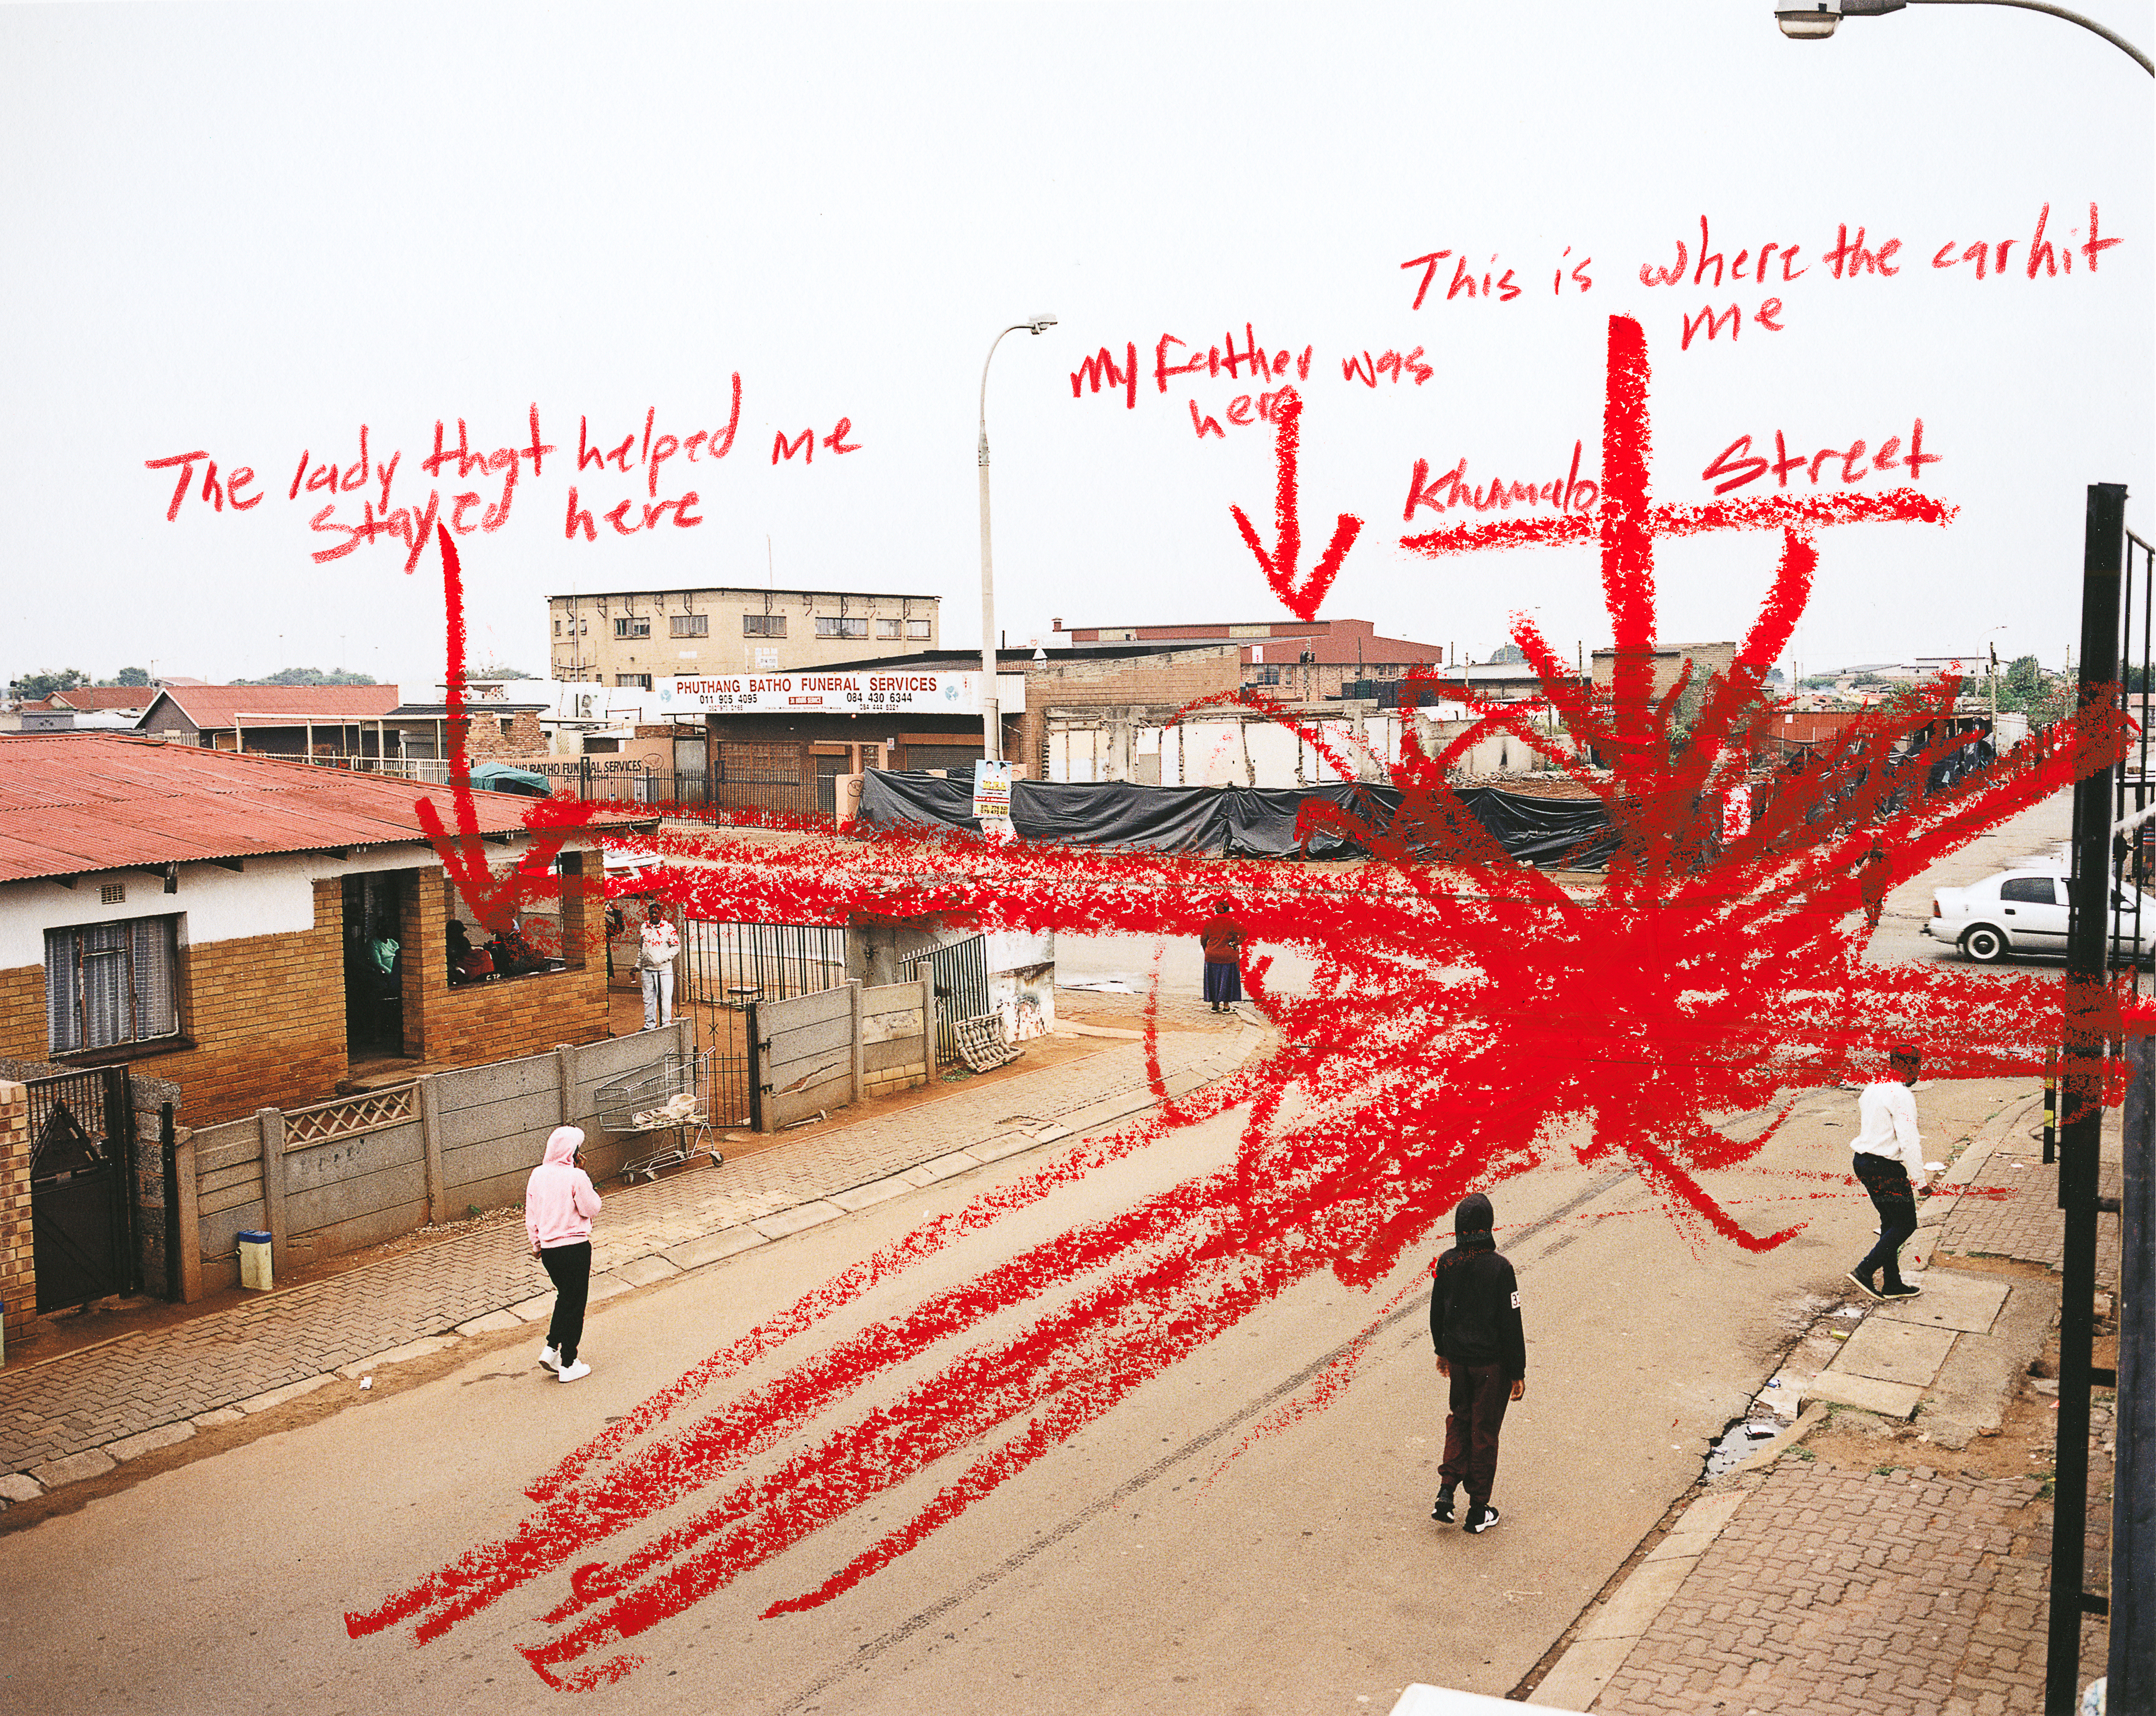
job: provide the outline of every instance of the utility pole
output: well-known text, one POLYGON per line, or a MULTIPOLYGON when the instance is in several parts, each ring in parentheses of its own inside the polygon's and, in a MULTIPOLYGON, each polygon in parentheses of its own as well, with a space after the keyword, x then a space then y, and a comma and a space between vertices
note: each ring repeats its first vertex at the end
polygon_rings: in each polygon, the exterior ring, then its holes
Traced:
MULTIPOLYGON (((2075 782, 2070 924, 2066 949, 2065 1092, 2058 1153, 2058 1204, 2064 1216, 2056 1451, 2045 1700, 2046 1716, 2072 1716, 2079 1703, 2078 1674, 2083 1617, 2102 1604, 2085 1594, 2085 1574, 2098 1165, 2103 1112, 2108 967, 2115 766, 2106 764, 2075 782)), ((2095 484, 2087 487, 2078 709, 2087 714, 2107 707, 2117 699, 2126 489, 2123 484, 2095 484)))

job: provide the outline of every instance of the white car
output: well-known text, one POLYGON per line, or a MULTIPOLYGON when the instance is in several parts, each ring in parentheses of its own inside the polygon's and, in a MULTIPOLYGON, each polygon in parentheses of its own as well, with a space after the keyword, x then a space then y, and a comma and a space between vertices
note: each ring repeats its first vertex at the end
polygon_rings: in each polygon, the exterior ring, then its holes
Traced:
MULTIPOLYGON (((2010 955, 2065 955, 2070 918, 2066 872, 2055 865, 2029 865, 1995 874, 1967 887, 1935 889, 1933 914, 1924 925, 1928 935, 1953 943, 1974 962, 1993 964, 2010 955)), ((2144 960, 2156 945, 2156 898, 2118 885, 2113 889, 2113 956, 2132 953, 2144 960)))

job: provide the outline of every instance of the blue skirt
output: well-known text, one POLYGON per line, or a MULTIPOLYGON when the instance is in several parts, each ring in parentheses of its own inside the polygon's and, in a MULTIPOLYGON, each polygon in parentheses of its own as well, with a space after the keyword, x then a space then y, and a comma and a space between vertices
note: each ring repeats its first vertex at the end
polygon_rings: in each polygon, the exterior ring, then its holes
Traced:
POLYGON ((1204 986, 1205 999, 1210 1003, 1219 1004, 1239 1002, 1243 999, 1238 962, 1215 962, 1209 960, 1205 962, 1204 986))

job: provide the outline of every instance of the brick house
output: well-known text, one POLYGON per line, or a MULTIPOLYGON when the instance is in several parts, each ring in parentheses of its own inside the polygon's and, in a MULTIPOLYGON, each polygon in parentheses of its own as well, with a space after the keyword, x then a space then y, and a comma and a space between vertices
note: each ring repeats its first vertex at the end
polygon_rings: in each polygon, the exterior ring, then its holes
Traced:
MULTIPOLYGON (((0 1057, 80 1066, 126 1063, 182 1086, 185 1120, 195 1126, 326 1099, 351 1082, 517 1057, 608 1035, 602 860, 596 832, 579 832, 524 894, 518 927, 533 946, 554 956, 542 972, 452 986, 447 925, 459 919, 478 942, 486 936, 423 832, 415 804, 432 799, 445 827, 458 826, 449 789, 145 738, 80 735, 0 739, 0 1057)), ((529 798, 473 794, 486 862, 497 876, 530 852, 529 798)), ((608 832, 649 831, 654 817, 609 816, 608 832)))

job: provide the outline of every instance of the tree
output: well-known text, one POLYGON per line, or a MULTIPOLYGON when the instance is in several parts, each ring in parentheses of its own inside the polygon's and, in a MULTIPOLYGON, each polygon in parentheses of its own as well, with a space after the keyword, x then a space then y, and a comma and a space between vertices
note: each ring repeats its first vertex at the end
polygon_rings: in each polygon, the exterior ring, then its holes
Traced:
POLYGON ((522 680, 535 679, 540 677, 515 667, 498 663, 469 668, 467 675, 470 680, 522 680))
POLYGON ((89 676, 78 669, 44 670, 26 675, 15 684, 16 694, 23 700, 36 700, 49 697, 54 694, 90 684, 89 676))
POLYGON ((1799 689, 1806 690, 1830 690, 1834 689, 1837 683, 1837 677, 1830 674, 1806 676, 1799 683, 1799 689))
POLYGON ((237 679, 230 683, 238 685, 260 685, 296 686, 344 684, 372 685, 377 683, 372 676, 341 668, 326 671, 315 668, 288 668, 261 679, 237 679))
POLYGON ((1508 642, 1497 648, 1490 658, 1490 665, 1522 664, 1527 661, 1525 652, 1517 643, 1508 642))
POLYGON ((101 686, 146 688, 151 684, 146 668, 136 666, 123 667, 113 679, 97 682, 101 686))

